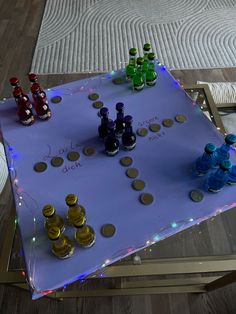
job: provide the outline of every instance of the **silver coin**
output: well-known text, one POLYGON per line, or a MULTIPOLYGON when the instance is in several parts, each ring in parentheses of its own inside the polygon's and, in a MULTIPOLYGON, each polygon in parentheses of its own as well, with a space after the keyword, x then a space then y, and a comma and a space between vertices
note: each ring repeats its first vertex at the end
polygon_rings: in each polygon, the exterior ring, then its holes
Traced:
POLYGON ((190 197, 192 201, 197 202, 201 202, 203 200, 204 196, 203 192, 199 190, 192 190, 190 193, 190 197))

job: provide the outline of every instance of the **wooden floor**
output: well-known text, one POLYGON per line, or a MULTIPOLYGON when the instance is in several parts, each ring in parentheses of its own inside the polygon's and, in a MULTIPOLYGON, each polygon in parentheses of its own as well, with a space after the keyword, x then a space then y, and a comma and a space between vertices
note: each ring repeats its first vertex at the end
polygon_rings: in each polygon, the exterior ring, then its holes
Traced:
MULTIPOLYGON (((9 286, 0 285, 0 314, 32 314, 36 313, 51 314, 57 313, 64 314, 84 313, 109 314, 147 314, 151 313, 162 314, 236 314, 236 283, 227 287, 208 294, 196 295, 190 294, 142 296, 76 299, 65 300, 61 302, 45 298, 32 302, 28 292, 9 286)), ((29 71, 45 4, 45 0, 0 0, 0 40, 1 44, 0 55, 0 97, 10 97, 11 89, 8 82, 9 77, 15 75, 19 77, 25 90, 29 90, 29 84, 26 75, 29 71)), ((158 257, 219 254, 229 254, 236 251, 236 211, 232 210, 216 218, 212 221, 208 221, 202 224, 158 244, 157 253, 158 257)), ((198 80, 209 81, 236 81, 236 68, 232 69, 195 70, 173 71, 173 75, 184 84, 192 84, 198 80)), ((71 75, 46 75, 40 77, 40 81, 44 87, 49 87, 85 77, 87 74, 75 74, 71 75)), ((12 199, 8 192, 0 196, 0 234, 1 240, 5 232, 4 221, 7 216, 6 209, 11 205, 12 199)))

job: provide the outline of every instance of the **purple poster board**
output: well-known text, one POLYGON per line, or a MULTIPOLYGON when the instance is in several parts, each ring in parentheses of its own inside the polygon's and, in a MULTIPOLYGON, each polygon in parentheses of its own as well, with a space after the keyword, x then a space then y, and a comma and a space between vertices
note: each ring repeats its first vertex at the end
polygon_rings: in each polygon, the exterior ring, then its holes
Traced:
MULTIPOLYGON (((46 91, 49 100, 54 96, 61 95, 62 101, 57 104, 50 103, 53 117, 47 122, 36 121, 31 127, 21 126, 16 120, 16 106, 13 98, 0 103, 0 119, 11 177, 24 250, 28 276, 34 299, 73 281, 83 278, 92 272, 155 242, 165 238, 236 205, 236 186, 227 186, 218 194, 205 193, 203 202, 195 203, 189 199, 189 192, 193 189, 203 189, 204 178, 194 178, 191 173, 192 166, 197 157, 201 155, 206 143, 211 142, 218 146, 223 143, 223 137, 215 127, 203 114, 199 108, 186 94, 164 67, 158 67, 158 81, 156 86, 151 88, 146 87, 142 92, 133 92, 128 83, 117 85, 112 84, 112 76, 118 73, 106 74, 56 87, 46 91), (87 223, 93 227, 96 233, 96 243, 91 249, 83 249, 76 247, 74 256, 66 260, 59 260, 50 253, 51 244, 44 230, 44 219, 41 212, 43 206, 51 202, 61 216, 66 217, 67 207, 65 203, 65 196, 70 193, 78 194, 80 204, 87 209, 87 223), (137 148, 129 153, 122 150, 114 157, 106 157, 103 144, 98 138, 97 131, 100 120, 88 97, 89 92, 97 92, 104 103, 109 109, 111 118, 115 120, 115 105, 119 100, 125 103, 125 114, 131 114, 134 119, 134 130, 140 127, 146 127, 153 122, 161 124, 162 120, 168 118, 174 119, 177 114, 185 114, 188 120, 183 124, 175 122, 171 128, 162 127, 158 133, 151 132, 145 137, 137 137, 137 148), (131 156, 134 162, 132 166, 139 169, 139 179, 145 180, 146 186, 143 192, 150 192, 154 197, 154 202, 149 206, 139 203, 140 192, 133 190, 131 186, 132 180, 125 175, 126 168, 121 166, 119 161, 122 156, 131 156), (106 223, 113 223, 117 229, 115 236, 111 238, 104 238, 100 233, 100 227, 106 223), (40 161, 47 161, 48 167, 44 173, 36 173, 33 169, 34 164, 40 161), (50 161, 53 156, 60 156, 64 158, 64 164, 58 168, 51 167, 50 161), (81 156, 77 162, 68 161, 66 155, 71 150, 77 150, 81 156), (81 153, 86 145, 96 147, 96 155, 89 157, 81 153)), ((67 225, 66 232, 73 239, 74 228, 67 225)), ((231 161, 236 164, 236 152, 231 149, 231 161)))

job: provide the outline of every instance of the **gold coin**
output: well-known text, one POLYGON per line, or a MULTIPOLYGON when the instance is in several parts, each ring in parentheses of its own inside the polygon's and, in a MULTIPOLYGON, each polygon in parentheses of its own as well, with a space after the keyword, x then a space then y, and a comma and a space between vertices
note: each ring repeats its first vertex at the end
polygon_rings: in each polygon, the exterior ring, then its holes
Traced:
POLYGON ((80 154, 79 153, 75 151, 72 151, 67 154, 67 159, 70 161, 75 161, 79 159, 80 158, 80 154))
POLYGON ((54 103, 60 103, 62 99, 62 97, 60 96, 55 96, 51 98, 51 102, 54 103))
POLYGON ((126 175, 130 178, 136 178, 139 174, 139 173, 138 169, 134 168, 128 168, 126 172, 126 175))
POLYGON ((185 115, 179 114, 175 116, 175 120, 180 123, 184 123, 187 119, 185 115))
POLYGON ((47 168, 47 164, 44 162, 39 162, 34 165, 34 170, 37 172, 44 172, 47 168))
POLYGON ((83 153, 87 156, 91 156, 95 154, 96 152, 95 148, 88 146, 83 149, 83 153))
POLYGON ((142 193, 140 196, 140 200, 142 204, 146 205, 150 205, 152 203, 154 199, 152 195, 153 194, 147 193, 142 193))
POLYGON ((51 160, 51 165, 54 167, 60 167, 63 163, 64 162, 63 158, 59 157, 53 157, 51 160))
POLYGON ((203 192, 199 190, 192 190, 190 193, 190 198, 195 202, 201 202, 203 200, 204 196, 203 192))
POLYGON ((163 126, 167 127, 171 127, 173 125, 174 121, 171 119, 164 119, 162 122, 163 126))
POLYGON ((145 187, 145 182, 142 180, 135 180, 132 182, 132 186, 134 189, 139 191, 144 189, 145 187))
POLYGON ((125 79, 121 77, 116 77, 112 79, 112 82, 117 85, 119 85, 125 83, 125 79))
POLYGON ((115 234, 116 230, 116 227, 112 224, 104 224, 101 229, 101 234, 105 237, 111 237, 115 234))
POLYGON ((92 93, 88 95, 88 97, 89 99, 94 101, 97 100, 98 100, 99 96, 97 93, 92 93))
POLYGON ((132 165, 133 161, 133 159, 131 157, 127 156, 123 157, 120 159, 120 164, 123 166, 127 167, 131 165, 132 165))
POLYGON ((161 128, 161 125, 159 124, 154 123, 149 125, 149 129, 153 132, 159 132, 161 128))
POLYGON ((148 133, 148 129, 146 128, 140 128, 137 130, 137 134, 140 136, 145 137, 148 133))
POLYGON ((95 109, 99 109, 103 107, 103 105, 104 105, 102 101, 95 101, 92 105, 95 109))

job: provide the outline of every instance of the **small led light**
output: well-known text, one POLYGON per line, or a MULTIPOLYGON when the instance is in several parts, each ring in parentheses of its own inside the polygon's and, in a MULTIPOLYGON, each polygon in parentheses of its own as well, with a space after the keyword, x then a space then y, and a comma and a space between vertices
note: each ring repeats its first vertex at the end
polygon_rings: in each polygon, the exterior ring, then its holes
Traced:
POLYGON ((18 197, 21 199, 23 199, 23 197, 21 196, 18 197))
POLYGON ((172 228, 176 228, 177 227, 177 223, 175 222, 174 221, 171 225, 172 228))
POLYGON ((104 268, 106 266, 105 262, 104 265, 103 263, 101 267, 104 268))
POLYGON ((33 218, 33 221, 36 222, 36 218, 33 218))
POLYGON ((14 179, 14 183, 18 183, 18 179, 14 179))
POLYGON ((160 240, 160 236, 159 235, 155 235, 153 238, 154 241, 159 241, 160 240))
POLYGON ((195 219, 191 218, 190 217, 189 222, 193 222, 194 220, 195 219))
POLYGON ((105 264, 107 264, 111 262, 108 258, 105 262, 105 264))
POLYGON ((149 239, 146 243, 147 245, 151 243, 150 242, 149 239))
POLYGON ((17 204, 20 206, 23 204, 20 202, 17 204))
POLYGON ((36 240, 36 238, 34 236, 32 239, 32 242, 35 242, 36 240))

